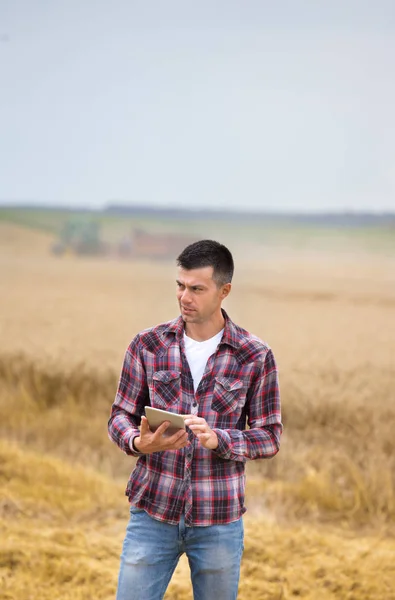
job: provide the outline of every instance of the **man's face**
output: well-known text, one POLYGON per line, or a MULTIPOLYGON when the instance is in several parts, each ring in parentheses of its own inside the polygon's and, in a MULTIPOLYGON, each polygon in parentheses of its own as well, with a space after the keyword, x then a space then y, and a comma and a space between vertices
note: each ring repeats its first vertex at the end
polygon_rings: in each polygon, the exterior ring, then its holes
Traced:
POLYGON ((183 320, 187 323, 192 323, 201 324, 210 321, 213 315, 219 311, 223 300, 228 294, 231 287, 230 283, 220 286, 213 280, 213 267, 205 267, 197 269, 185 270, 179 266, 177 280, 177 298, 183 320))

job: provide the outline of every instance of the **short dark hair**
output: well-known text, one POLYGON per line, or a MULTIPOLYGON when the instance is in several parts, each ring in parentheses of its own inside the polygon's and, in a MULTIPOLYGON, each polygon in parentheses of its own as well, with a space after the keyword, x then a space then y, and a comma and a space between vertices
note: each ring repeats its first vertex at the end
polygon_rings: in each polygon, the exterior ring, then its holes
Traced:
POLYGON ((228 248, 218 242, 211 240, 200 240, 189 245, 181 252, 177 259, 177 265, 186 270, 196 269, 210 266, 213 267, 213 278, 218 286, 223 285, 232 281, 234 270, 234 264, 232 255, 228 248))

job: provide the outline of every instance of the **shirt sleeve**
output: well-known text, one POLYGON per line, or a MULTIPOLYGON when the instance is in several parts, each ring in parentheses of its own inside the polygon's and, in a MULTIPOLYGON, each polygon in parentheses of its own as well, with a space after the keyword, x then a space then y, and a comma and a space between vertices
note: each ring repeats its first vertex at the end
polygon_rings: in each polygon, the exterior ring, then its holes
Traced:
POLYGON ((145 369, 141 355, 139 336, 136 336, 126 351, 114 402, 112 406, 110 418, 108 422, 108 434, 110 439, 119 446, 122 451, 129 455, 136 456, 142 455, 131 448, 131 441, 140 434, 139 427, 145 406, 148 402, 149 396, 145 369))
POLYGON ((247 394, 247 418, 250 429, 243 431, 236 429, 214 429, 218 439, 218 446, 213 452, 220 457, 226 459, 245 462, 251 460, 262 458, 270 458, 276 455, 280 447, 280 439, 282 431, 280 397, 277 366, 272 351, 269 349, 247 394))

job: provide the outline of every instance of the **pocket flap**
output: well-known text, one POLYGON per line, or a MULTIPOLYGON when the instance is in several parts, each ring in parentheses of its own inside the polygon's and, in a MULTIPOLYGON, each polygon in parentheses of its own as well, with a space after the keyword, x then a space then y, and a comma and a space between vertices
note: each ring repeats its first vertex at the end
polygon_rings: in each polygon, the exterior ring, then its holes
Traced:
POLYGON ((162 370, 164 371, 158 371, 153 374, 153 379, 154 381, 158 381, 164 383, 168 383, 173 380, 181 378, 180 377, 181 373, 176 371, 166 370, 162 370))
POLYGON ((243 387, 244 384, 242 380, 238 379, 229 378, 223 377, 215 377, 216 381, 227 391, 232 391, 237 390, 243 387))

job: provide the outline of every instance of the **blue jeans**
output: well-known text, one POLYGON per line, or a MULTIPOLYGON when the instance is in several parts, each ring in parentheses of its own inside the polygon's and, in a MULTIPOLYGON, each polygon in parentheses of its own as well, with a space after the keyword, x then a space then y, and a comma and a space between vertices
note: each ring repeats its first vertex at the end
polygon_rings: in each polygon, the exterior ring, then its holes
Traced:
POLYGON ((243 550, 243 519, 224 525, 217 525, 202 527, 186 527, 183 517, 178 525, 171 525, 151 518, 145 511, 131 507, 130 516, 123 547, 116 600, 162 600, 181 555, 185 552, 190 566, 194 600, 236 600, 240 570, 240 563, 243 550))

